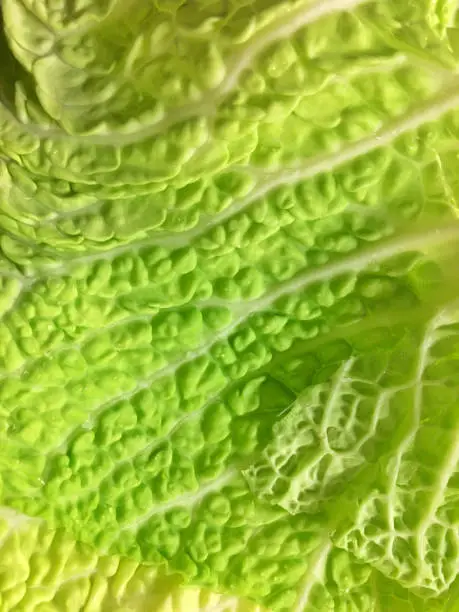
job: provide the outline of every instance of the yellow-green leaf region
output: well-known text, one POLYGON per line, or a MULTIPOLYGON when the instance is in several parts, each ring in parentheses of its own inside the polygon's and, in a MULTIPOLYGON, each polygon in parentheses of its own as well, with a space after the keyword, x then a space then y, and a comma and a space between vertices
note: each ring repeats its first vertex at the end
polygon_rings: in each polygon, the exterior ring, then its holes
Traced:
POLYGON ((0 7, 0 502, 4 536, 0 535, 0 612, 442 612, 459 612, 459 16, 457 0, 2 0, 0 7))
POLYGON ((260 607, 233 597, 220 595, 201 589, 184 586, 181 579, 128 559, 98 554, 88 546, 75 542, 64 534, 47 528, 43 521, 24 516, 2 507, 0 514, 0 610, 5 611, 25 612, 31 611, 50 612, 61 612, 80 609, 85 612, 129 612, 137 610, 144 612, 263 612, 260 607))

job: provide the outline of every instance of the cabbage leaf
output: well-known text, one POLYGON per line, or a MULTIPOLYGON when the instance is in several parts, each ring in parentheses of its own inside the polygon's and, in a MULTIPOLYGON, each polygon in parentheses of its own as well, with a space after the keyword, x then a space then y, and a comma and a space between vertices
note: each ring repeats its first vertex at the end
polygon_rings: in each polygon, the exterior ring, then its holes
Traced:
POLYGON ((459 611, 459 18, 454 0, 3 0, 0 42, 0 500, 0 610, 44 612, 266 610, 290 612, 455 612, 459 611))

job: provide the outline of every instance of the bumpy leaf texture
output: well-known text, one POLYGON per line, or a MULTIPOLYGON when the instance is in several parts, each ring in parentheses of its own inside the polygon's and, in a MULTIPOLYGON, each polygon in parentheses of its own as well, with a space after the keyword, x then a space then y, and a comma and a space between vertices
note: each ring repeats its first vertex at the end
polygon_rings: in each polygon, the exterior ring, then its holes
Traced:
POLYGON ((0 611, 47 612, 151 611, 432 612, 459 611, 459 14, 454 0, 3 0, 0 45, 0 426, 0 611))

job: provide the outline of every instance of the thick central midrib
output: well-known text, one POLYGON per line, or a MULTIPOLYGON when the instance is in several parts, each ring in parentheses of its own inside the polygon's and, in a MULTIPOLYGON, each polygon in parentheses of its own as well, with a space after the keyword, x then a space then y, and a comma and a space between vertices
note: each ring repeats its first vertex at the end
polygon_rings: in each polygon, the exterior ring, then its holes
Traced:
POLYGON ((432 525, 437 511, 441 505, 447 498, 446 492, 449 481, 457 472, 459 461, 459 428, 456 428, 454 441, 449 449, 446 453, 442 466, 436 479, 434 485, 434 492, 430 501, 424 511, 425 513, 418 528, 418 539, 424 539, 428 528, 432 525))
POLYGON ((263 51, 276 41, 288 37, 301 28, 334 13, 346 11, 372 0, 318 0, 303 4, 294 9, 286 9, 282 17, 269 24, 260 30, 229 59, 227 67, 228 72, 227 76, 219 86, 205 92, 202 98, 196 102, 174 108, 167 117, 151 125, 144 125, 138 130, 124 134, 120 133, 104 134, 71 134, 59 128, 44 128, 36 124, 20 122, 4 108, 12 120, 25 131, 40 138, 73 142, 91 145, 125 146, 146 140, 166 131, 175 125, 185 120, 207 114, 215 107, 237 86, 240 76, 263 51))
POLYGON ((327 538, 317 549, 312 555, 308 565, 308 569, 304 577, 301 589, 296 603, 294 607, 294 612, 304 612, 308 603, 311 592, 315 584, 321 583, 325 583, 325 572, 328 556, 331 552, 332 546, 331 542, 327 538))
MULTIPOLYGON (((397 506, 397 483, 399 476, 404 455, 410 448, 414 441, 420 426, 423 406, 423 377, 428 361, 428 355, 432 344, 437 322, 439 316, 437 312, 425 329, 421 344, 420 344, 416 367, 415 383, 413 390, 413 405, 410 428, 407 434, 398 447, 393 468, 392 468, 387 491, 388 505, 388 521, 391 532, 395 532, 395 520, 396 516, 395 509, 397 506)), ((425 551, 424 550, 421 558, 424 558, 425 551)))

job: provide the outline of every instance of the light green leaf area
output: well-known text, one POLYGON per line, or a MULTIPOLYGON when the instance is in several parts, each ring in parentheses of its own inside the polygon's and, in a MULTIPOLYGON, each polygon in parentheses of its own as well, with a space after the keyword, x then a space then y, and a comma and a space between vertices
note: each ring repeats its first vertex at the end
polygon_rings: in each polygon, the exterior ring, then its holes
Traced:
POLYGON ((2 611, 21 611, 60 612, 64 610, 82 610, 86 612, 127 612, 138 610, 145 612, 263 612, 258 605, 230 596, 223 596, 202 589, 187 587, 179 576, 169 575, 154 568, 128 559, 99 555, 88 546, 75 542, 62 532, 51 530, 41 521, 1 508, 0 513, 0 606, 2 611))
POLYGON ((288 612, 456 612, 459 608, 459 45, 456 0, 112 0, 2 0, 0 48, 0 499, 5 525, 0 562, 0 611, 128 611, 258 610, 257 606, 288 612))

